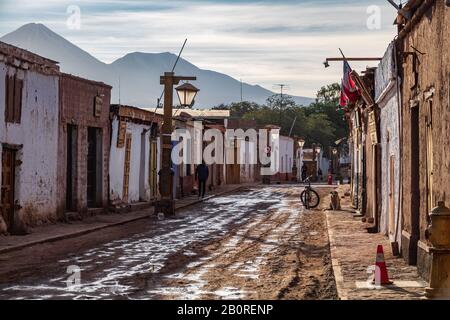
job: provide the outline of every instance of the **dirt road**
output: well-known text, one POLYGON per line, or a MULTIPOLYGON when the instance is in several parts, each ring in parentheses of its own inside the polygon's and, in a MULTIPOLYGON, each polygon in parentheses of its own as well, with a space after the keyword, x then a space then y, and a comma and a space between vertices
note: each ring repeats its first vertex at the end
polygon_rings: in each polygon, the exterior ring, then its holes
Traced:
MULTIPOLYGON (((137 221, 120 227, 103 230, 98 234, 90 234, 74 239, 63 240, 52 244, 45 244, 0 256, 0 298, 5 299, 35 298, 40 299, 332 299, 336 298, 335 286, 330 263, 325 217, 321 210, 304 210, 299 201, 299 188, 290 186, 267 186, 253 188, 234 194, 218 197, 178 213, 175 219, 137 221)), ((318 187, 323 195, 330 190, 325 187, 318 187)))

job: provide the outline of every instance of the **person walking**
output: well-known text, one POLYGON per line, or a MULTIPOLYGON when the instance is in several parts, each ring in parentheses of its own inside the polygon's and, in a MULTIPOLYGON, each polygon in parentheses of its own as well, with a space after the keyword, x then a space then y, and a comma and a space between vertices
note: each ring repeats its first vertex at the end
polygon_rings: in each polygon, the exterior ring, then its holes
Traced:
POLYGON ((304 182, 306 180, 307 176, 307 166, 304 164, 303 163, 301 176, 302 178, 302 182, 304 182))
POLYGON ((320 167, 318 170, 318 173, 319 181, 322 181, 323 177, 323 173, 320 167))
POLYGON ((208 179, 209 175, 209 170, 204 161, 203 160, 202 164, 198 165, 195 172, 195 178, 197 182, 198 180, 198 197, 204 198, 205 197, 206 187, 206 183, 208 179))

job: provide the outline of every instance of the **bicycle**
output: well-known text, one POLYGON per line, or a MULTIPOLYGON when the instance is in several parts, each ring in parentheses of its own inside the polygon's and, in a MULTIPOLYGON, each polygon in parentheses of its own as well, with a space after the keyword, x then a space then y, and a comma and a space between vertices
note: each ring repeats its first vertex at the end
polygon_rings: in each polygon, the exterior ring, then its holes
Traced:
POLYGON ((303 181, 309 185, 306 185, 300 196, 301 201, 303 205, 306 209, 311 209, 315 208, 319 205, 320 201, 320 197, 316 191, 311 187, 311 182, 310 180, 312 176, 309 176, 303 181))

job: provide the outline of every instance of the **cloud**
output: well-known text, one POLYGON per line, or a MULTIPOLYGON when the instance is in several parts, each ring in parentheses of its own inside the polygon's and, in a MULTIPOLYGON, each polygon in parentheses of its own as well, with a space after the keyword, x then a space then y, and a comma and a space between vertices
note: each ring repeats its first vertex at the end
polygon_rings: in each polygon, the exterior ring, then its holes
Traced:
MULTIPOLYGON (((334 64, 327 70, 321 64, 326 56, 337 56, 339 46, 349 55, 360 56, 381 56, 389 41, 395 36, 395 29, 392 25, 395 13, 390 6, 383 1, 352 1, 312 0, 299 1, 289 0, 279 1, 253 0, 241 1, 208 0, 186 1, 164 1, 160 0, 142 1, 99 0, 91 1, 50 0, 32 1, 7 1, 0 13, 0 33, 5 34, 27 22, 42 22, 66 38, 103 61, 111 62, 129 52, 137 51, 156 52, 177 52, 185 37, 189 39, 183 57, 200 67, 226 73, 236 78, 271 89, 274 83, 282 82, 290 84, 290 94, 313 96, 320 86, 340 80, 342 69, 341 64, 334 64), (66 26, 67 5, 77 4, 81 9, 81 30, 68 30, 66 26), (368 16, 367 9, 371 5, 379 5, 381 10, 381 29, 370 30, 365 26, 368 16)), ((355 64, 354 68, 363 68, 366 64, 355 64)))

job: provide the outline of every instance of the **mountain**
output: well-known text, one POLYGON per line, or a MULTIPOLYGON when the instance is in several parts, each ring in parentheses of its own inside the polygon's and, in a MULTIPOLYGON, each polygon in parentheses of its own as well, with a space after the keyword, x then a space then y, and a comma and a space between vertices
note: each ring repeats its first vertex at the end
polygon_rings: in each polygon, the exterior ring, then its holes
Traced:
MULTIPOLYGON (((112 103, 119 103, 119 90, 121 103, 141 107, 154 106, 162 91, 162 87, 159 82, 160 76, 165 72, 171 70, 177 56, 170 53, 146 53, 138 52, 130 53, 110 64, 104 63, 41 24, 27 24, 12 32, 0 38, 0 41, 22 48, 59 62, 62 71, 90 79, 104 82, 113 86, 112 103)), ((184 59, 180 58, 175 71, 178 75, 197 76, 196 86, 201 90, 196 100, 196 108, 207 108, 228 103, 240 101, 241 82, 227 75, 213 71, 200 69, 184 59)), ((243 83, 244 99, 263 104, 267 98, 274 93, 257 85, 251 85, 243 83)), ((293 97, 298 104, 309 105, 314 99, 303 97, 293 97)))

